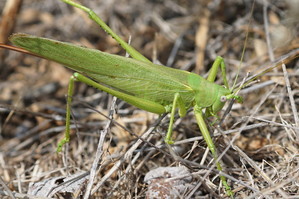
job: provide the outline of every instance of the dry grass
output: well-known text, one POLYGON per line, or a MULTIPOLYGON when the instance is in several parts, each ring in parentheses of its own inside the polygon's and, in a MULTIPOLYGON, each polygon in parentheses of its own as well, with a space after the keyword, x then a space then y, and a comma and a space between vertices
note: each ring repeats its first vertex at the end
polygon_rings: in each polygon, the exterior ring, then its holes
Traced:
MULTIPOLYGON (((249 36, 239 76, 239 83, 249 71, 254 75, 268 67, 277 64, 277 60, 287 57, 291 59, 286 64, 286 72, 280 67, 260 77, 261 82, 255 82, 240 92, 244 99, 244 104, 234 104, 230 112, 220 127, 210 126, 220 154, 224 152, 222 159, 225 172, 237 198, 298 198, 299 161, 298 157, 299 129, 298 113, 299 101, 299 64, 294 55, 298 53, 298 28, 293 20, 299 18, 292 11, 297 5, 288 6, 285 1, 272 1, 268 8, 268 17, 269 23, 265 32, 262 1, 256 2, 252 18, 249 14, 253 1, 239 1, 235 0, 223 1, 218 4, 210 2, 208 10, 206 4, 210 1, 170 1, 122 0, 118 1, 84 1, 85 5, 94 9, 109 25, 113 30, 125 38, 132 37, 131 44, 143 54, 166 65, 185 70, 199 72, 204 75, 217 55, 223 56, 226 62, 228 75, 231 86, 237 73, 246 33, 249 26, 249 36), (271 37, 271 45, 267 46, 266 39, 271 37)), ((72 72, 56 63, 13 52, 5 51, 5 60, 1 62, 0 101, 1 134, 0 140, 0 181, 5 182, 8 190, 21 194, 27 193, 30 182, 37 182, 56 177, 56 184, 61 184, 66 176, 84 173, 75 179, 74 190, 56 194, 55 198, 74 198, 69 192, 81 198, 88 188, 89 174, 95 175, 91 198, 145 198, 148 187, 143 180, 146 173, 156 167, 186 166, 192 178, 189 184, 192 188, 181 194, 181 198, 225 198, 225 193, 218 178, 219 172, 212 167, 213 162, 199 131, 192 112, 185 117, 176 121, 174 133, 176 143, 172 149, 165 147, 162 134, 166 131, 169 119, 145 112, 118 100, 116 108, 112 108, 112 97, 82 84, 77 84, 72 108, 74 119, 72 128, 73 134, 70 144, 61 154, 55 152, 57 142, 62 138, 64 128, 65 98, 69 78, 72 72)), ((55 0, 51 1, 26 0, 16 21, 15 32, 22 32, 74 43, 116 54, 124 55, 124 51, 83 13, 55 0)), ((4 185, 0 183, 0 197, 5 198, 4 189, 4 185)))

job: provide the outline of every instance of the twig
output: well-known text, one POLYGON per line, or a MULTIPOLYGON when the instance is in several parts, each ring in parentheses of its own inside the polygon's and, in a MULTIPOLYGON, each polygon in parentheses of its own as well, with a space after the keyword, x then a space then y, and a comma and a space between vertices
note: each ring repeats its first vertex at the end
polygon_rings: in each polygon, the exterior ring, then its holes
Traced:
MULTIPOLYGON (((14 192, 12 192, 13 196, 12 198, 25 199, 51 199, 51 198, 39 196, 35 196, 27 194, 18 193, 14 192)), ((0 190, 0 195, 2 195, 7 196, 8 194, 8 193, 1 191, 0 190)), ((10 194, 9 197, 11 197, 10 194)))
MULTIPOLYGON (((290 84, 289 78, 287 72, 285 64, 282 64, 282 67, 283 71, 286 84, 286 86, 288 93, 291 106, 294 117, 295 123, 298 128, 299 126, 299 120, 298 113, 295 102, 292 92, 292 90, 290 84)), ((297 136, 297 141, 299 141, 299 131, 298 129, 296 130, 297 136)))
POLYGON ((122 157, 118 162, 117 161, 114 165, 106 174, 106 175, 102 177, 102 178, 93 189, 92 188, 91 194, 94 194, 105 182, 114 172, 118 170, 122 163, 126 161, 131 157, 133 153, 148 137, 155 129, 156 127, 160 122, 163 118, 165 116, 162 116, 141 136, 138 139, 134 145, 129 149, 128 149, 124 155, 123 159, 122 157))
MULTIPOLYGON (((256 165, 254 161, 245 154, 239 147, 235 146, 234 145, 234 149, 238 152, 240 156, 244 158, 247 162, 252 167, 261 175, 263 179, 267 181, 270 185, 274 185, 274 183, 269 176, 258 167, 258 165, 256 165)), ((273 190, 279 193, 283 198, 287 198, 287 195, 282 190, 282 189, 278 188, 280 189, 273 190)), ((262 196, 266 197, 265 195, 262 196)))
POLYGON ((12 199, 16 199, 15 198, 12 192, 3 180, 1 176, 0 177, 0 185, 2 185, 3 189, 7 192, 7 196, 8 194, 12 199))
MULTIPOLYGON (((271 193, 277 190, 278 189, 284 188, 282 187, 297 180, 299 175, 298 171, 293 174, 296 174, 291 177, 286 179, 285 181, 278 184, 274 186, 261 191, 264 194, 271 193)), ((253 194, 246 198, 249 199, 258 198, 259 193, 255 193, 253 194)), ((298 193, 297 195, 287 196, 284 197, 289 199, 291 198, 295 198, 294 199, 299 197, 298 193)))
POLYGON ((101 159, 103 154, 103 150, 105 138, 107 134, 111 124, 112 124, 113 116, 115 112, 115 105, 117 98, 115 97, 113 97, 112 103, 110 108, 109 117, 109 121, 106 125, 104 129, 100 132, 100 141, 99 139, 96 155, 91 168, 90 171, 89 183, 88 183, 85 194, 84 195, 84 199, 88 199, 90 196, 92 186, 94 182, 94 177, 95 179, 97 169, 99 164, 100 159, 101 159))
POLYGON ((263 2, 263 13, 264 25, 266 36, 266 38, 268 50, 270 61, 273 62, 275 58, 274 59, 274 54, 272 48, 270 36, 269 30, 269 26, 267 14, 267 10, 268 2, 265 0, 263 2))

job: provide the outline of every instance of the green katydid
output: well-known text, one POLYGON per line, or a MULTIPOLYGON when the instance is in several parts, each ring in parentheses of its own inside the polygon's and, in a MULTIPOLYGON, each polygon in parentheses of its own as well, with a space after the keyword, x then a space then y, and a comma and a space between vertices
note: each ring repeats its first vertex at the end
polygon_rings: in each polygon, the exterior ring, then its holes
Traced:
MULTIPOLYGON (((66 127, 64 139, 59 142, 57 151, 61 151, 63 145, 70 141, 70 113, 74 82, 79 81, 111 94, 141 109, 158 114, 166 113, 170 113, 170 124, 165 139, 166 144, 172 144, 172 131, 175 113, 178 108, 180 117, 185 116, 187 108, 193 107, 197 122, 204 138, 215 160, 218 158, 217 151, 206 125, 204 118, 203 111, 205 110, 205 116, 214 116, 221 110, 228 99, 234 99, 241 103, 243 99, 229 88, 226 76, 226 69, 223 58, 217 57, 206 79, 196 74, 151 63, 150 61, 129 45, 111 30, 93 11, 88 8, 69 0, 61 0, 66 3, 83 10, 89 14, 90 18, 96 22, 122 46, 133 58, 127 58, 102 52, 97 50, 86 48, 71 44, 24 34, 15 34, 10 37, 10 41, 19 48, 11 47, 1 44, 0 47, 9 48, 13 50, 24 52, 60 63, 76 71, 70 79, 68 91, 66 118, 66 127), (224 86, 218 85, 214 83, 219 68, 221 68, 224 86)), ((224 176, 220 176, 222 182, 226 189, 228 195, 232 196, 233 194, 224 176)), ((218 170, 223 171, 220 164, 217 160, 216 165, 218 170)))

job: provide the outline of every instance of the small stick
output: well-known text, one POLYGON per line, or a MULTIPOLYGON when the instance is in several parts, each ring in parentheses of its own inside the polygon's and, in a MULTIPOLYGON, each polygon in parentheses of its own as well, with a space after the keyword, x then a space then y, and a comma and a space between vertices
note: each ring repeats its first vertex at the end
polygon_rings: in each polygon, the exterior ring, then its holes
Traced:
MULTIPOLYGON (((285 64, 282 64, 282 67, 283 71, 286 84, 287 91, 288 93, 291 106, 294 117, 295 123, 298 128, 299 126, 299 120, 298 113, 295 102, 294 98, 290 84, 289 78, 288 75, 285 64)), ((297 136, 296 140, 299 141, 299 130, 295 130, 297 135, 297 136)))

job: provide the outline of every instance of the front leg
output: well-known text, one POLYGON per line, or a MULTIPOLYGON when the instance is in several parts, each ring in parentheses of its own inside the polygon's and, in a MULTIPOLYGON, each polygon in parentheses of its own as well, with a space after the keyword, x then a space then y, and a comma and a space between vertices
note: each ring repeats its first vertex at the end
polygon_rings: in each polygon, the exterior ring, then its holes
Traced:
MULTIPOLYGON (((194 112, 197 122, 198 125, 200 129, 204 139, 207 144, 208 147, 211 152, 213 157, 216 162, 216 166, 218 171, 222 171, 223 170, 219 161, 218 162, 218 157, 217 150, 208 130, 207 126, 204 120, 202 112, 202 108, 195 105, 194 108, 194 112)), ((225 177, 224 176, 220 176, 221 181, 226 190, 227 195, 231 197, 233 197, 233 193, 230 186, 229 186, 225 177)))

